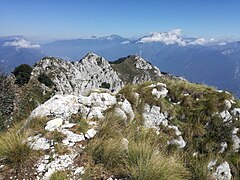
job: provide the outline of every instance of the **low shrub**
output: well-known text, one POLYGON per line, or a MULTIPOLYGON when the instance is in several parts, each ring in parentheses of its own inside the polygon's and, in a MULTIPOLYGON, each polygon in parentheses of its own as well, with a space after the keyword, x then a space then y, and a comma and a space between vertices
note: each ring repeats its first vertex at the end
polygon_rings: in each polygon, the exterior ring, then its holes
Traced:
POLYGON ((45 86, 49 87, 52 87, 54 84, 52 80, 44 73, 42 73, 38 76, 38 80, 41 84, 42 82, 45 86))
POLYGON ((46 101, 51 98, 52 94, 52 90, 48 91, 46 91, 39 87, 37 80, 33 79, 32 78, 31 82, 22 87, 21 88, 17 98, 18 98, 16 102, 16 107, 18 107, 14 113, 14 119, 21 119, 28 118, 28 117, 32 111, 34 109, 41 104, 42 104, 46 101))
POLYGON ((20 66, 16 67, 12 73, 13 73, 16 78, 16 79, 15 83, 19 85, 20 86, 21 86, 28 83, 29 80, 31 75, 32 69, 32 67, 26 64, 21 64, 20 66))
POLYGON ((8 126, 12 125, 12 123, 11 116, 14 110, 14 103, 15 93, 14 95, 15 90, 13 85, 12 85, 11 81, 8 77, 8 76, 4 74, 0 71, 0 132, 5 130, 9 127, 8 126))

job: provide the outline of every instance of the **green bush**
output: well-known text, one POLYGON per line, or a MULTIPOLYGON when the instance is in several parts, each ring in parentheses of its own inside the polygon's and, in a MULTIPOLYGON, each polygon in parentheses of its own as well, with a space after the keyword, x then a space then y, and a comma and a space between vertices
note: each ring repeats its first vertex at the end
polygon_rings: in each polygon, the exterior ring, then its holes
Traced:
POLYGON ((52 80, 44 73, 42 73, 38 76, 38 80, 41 84, 42 82, 45 86, 49 87, 52 87, 54 84, 52 80))
POLYGON ((32 70, 32 67, 26 64, 23 64, 15 68, 13 72, 12 72, 16 78, 16 79, 15 83, 19 85, 19 86, 23 86, 21 85, 27 84, 30 78, 32 70))

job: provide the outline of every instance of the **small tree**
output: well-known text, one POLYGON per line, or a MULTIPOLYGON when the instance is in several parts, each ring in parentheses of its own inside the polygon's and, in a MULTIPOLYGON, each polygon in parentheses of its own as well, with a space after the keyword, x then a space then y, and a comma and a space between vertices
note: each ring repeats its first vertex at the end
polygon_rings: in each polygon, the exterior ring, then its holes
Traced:
POLYGON ((15 83, 19 85, 20 86, 24 85, 24 84, 28 83, 29 80, 31 75, 32 69, 32 67, 26 64, 23 64, 15 68, 13 72, 12 72, 16 78, 16 79, 15 83))

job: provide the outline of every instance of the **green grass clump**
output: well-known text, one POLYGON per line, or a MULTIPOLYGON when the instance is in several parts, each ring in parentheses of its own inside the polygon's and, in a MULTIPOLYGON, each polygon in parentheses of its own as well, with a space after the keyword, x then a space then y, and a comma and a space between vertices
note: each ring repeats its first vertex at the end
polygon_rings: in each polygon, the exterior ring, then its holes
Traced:
POLYGON ((29 160, 32 150, 30 146, 27 142, 27 134, 25 133, 20 133, 14 130, 10 130, 10 131, 0 135, 0 159, 3 159, 5 164, 8 166, 17 170, 23 166, 27 160, 29 160))
POLYGON ((68 173, 65 171, 58 171, 54 173, 53 173, 50 178, 50 180, 68 180, 71 178, 68 177, 68 173))
POLYGON ((66 135, 56 130, 49 132, 45 135, 47 139, 52 140, 55 142, 59 142, 58 143, 62 142, 63 139, 66 138, 66 135))
POLYGON ((27 124, 27 128, 35 132, 33 133, 35 134, 45 134, 48 132, 45 129, 46 124, 49 120, 49 118, 45 117, 36 117, 30 120, 28 126, 27 124))
POLYGON ((110 112, 105 115, 105 119, 101 122, 99 129, 98 136, 99 138, 103 138, 107 139, 117 137, 122 137, 124 132, 123 132, 126 127, 125 121, 118 115, 112 112, 110 112))
POLYGON ((237 103, 233 106, 236 108, 240 108, 240 100, 236 100, 235 102, 237 103))
POLYGON ((109 173, 113 174, 117 177, 124 178, 129 177, 132 179, 140 179, 138 180, 147 179, 153 180, 156 179, 184 179, 188 177, 188 173, 186 169, 180 159, 176 157, 171 155, 167 156, 164 152, 165 150, 162 144, 162 139, 155 134, 149 129, 148 129, 134 125, 134 123, 130 124, 125 124, 122 119, 113 113, 106 114, 105 119, 100 126, 99 132, 95 138, 88 143, 86 150, 93 158, 94 164, 90 169, 94 169, 95 166, 102 165, 103 169, 109 173), (124 144, 123 138, 126 138, 128 141, 128 145, 124 144))
POLYGON ((75 114, 71 116, 71 122, 76 123, 76 125, 71 129, 76 133, 83 133, 85 134, 89 128, 89 125, 86 119, 81 117, 79 114, 75 114))
POLYGON ((208 157, 201 156, 197 155, 195 157, 191 156, 189 156, 189 153, 185 153, 185 157, 187 166, 191 172, 191 179, 198 180, 208 180, 212 179, 211 174, 211 173, 208 169, 208 164, 211 159, 208 157))
POLYGON ((124 152, 124 149, 122 145, 123 132, 125 125, 125 124, 122 118, 117 115, 113 113, 108 113, 105 115, 105 119, 100 125, 99 131, 96 138, 89 143, 87 147, 87 151, 90 153, 94 160, 96 164, 103 164, 104 168, 113 170, 118 168, 118 163, 120 162, 124 152))
POLYGON ((119 94, 122 94, 124 98, 125 98, 130 102, 133 107, 136 107, 138 103, 138 100, 135 94, 134 95, 135 91, 134 93, 136 86, 134 85, 127 85, 123 87, 119 92, 119 94))
POLYGON ((231 172, 232 174, 235 179, 240 179, 240 156, 239 152, 234 152, 232 153, 227 155, 225 158, 230 165, 231 169, 231 172))
POLYGON ((99 139, 91 143, 88 150, 90 151, 96 164, 103 164, 104 166, 104 168, 113 170, 118 168, 119 163, 121 163, 122 159, 122 158, 124 155, 124 147, 122 146, 122 142, 120 138, 113 138, 109 139, 99 139))
POLYGON ((153 180, 160 179, 177 180, 181 180, 185 179, 188 175, 187 171, 181 162, 182 161, 178 161, 178 158, 173 156, 167 157, 163 152, 159 151, 159 150, 156 145, 152 144, 148 141, 143 141, 139 142, 130 142, 126 158, 124 158, 125 162, 124 166, 124 170, 129 174, 131 179, 136 180, 153 180))
POLYGON ((89 128, 89 125, 86 119, 82 118, 81 118, 78 123, 77 126, 78 124, 78 129, 77 129, 79 132, 86 133, 89 128))
POLYGON ((58 143, 54 145, 55 150, 57 154, 62 155, 69 153, 69 150, 67 146, 66 146, 62 144, 58 143))

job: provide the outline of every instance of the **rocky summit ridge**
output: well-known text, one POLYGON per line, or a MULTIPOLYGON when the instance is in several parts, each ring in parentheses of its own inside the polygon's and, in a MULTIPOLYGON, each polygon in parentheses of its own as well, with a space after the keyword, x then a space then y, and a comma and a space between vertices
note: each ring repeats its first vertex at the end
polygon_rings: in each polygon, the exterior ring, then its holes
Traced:
MULTIPOLYGON (((82 59, 78 62, 71 62, 65 61, 61 59, 49 57, 44 58, 36 63, 32 73, 34 78, 35 77, 42 73, 46 73, 50 77, 54 83, 56 87, 57 92, 63 94, 74 94, 76 95, 90 92, 89 90, 107 86, 108 89, 112 91, 117 91, 124 86, 125 83, 132 83, 138 83, 151 80, 155 77, 161 76, 160 70, 156 67, 152 65, 138 56, 130 56, 134 61, 132 64, 134 70, 139 71, 138 75, 130 70, 127 74, 122 75, 121 69, 126 67, 118 68, 117 67, 118 62, 116 61, 111 64, 103 58, 93 53, 89 53, 82 59), (123 78, 129 75, 133 77, 130 82, 128 78, 123 78), (151 73, 152 77, 150 75, 150 70, 154 69, 154 72, 151 73)), ((126 57, 123 62, 129 60, 126 57)))
MULTIPOLYGON (((113 62, 107 62, 104 58, 90 52, 78 62, 69 62, 58 58, 46 57, 36 63, 32 70, 29 82, 19 87, 11 86, 15 93, 11 115, 12 121, 17 125, 8 127, 0 136, 0 179, 106 179, 110 180, 117 179, 210 179, 223 180, 240 179, 239 159, 240 135, 239 131, 240 125, 240 103, 231 93, 203 85, 191 83, 182 78, 178 78, 170 75, 162 74, 159 69, 138 56, 129 56, 113 62)), ((8 81, 13 83, 16 77, 12 76, 8 81)))

